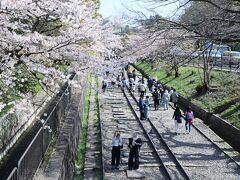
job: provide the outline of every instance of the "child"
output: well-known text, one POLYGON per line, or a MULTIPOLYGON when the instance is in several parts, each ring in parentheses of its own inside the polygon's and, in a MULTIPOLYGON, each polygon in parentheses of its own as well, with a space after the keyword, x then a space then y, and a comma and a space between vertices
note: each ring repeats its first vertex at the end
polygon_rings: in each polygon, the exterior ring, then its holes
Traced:
POLYGON ((194 116, 192 110, 190 106, 186 109, 188 110, 185 112, 185 118, 186 122, 185 125, 186 129, 186 133, 190 133, 191 127, 191 126, 193 123, 194 116))

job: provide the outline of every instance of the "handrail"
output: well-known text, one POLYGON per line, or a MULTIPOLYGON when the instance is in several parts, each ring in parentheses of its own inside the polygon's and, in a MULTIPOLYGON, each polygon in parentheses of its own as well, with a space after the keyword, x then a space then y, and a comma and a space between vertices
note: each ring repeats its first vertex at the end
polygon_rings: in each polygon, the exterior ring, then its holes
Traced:
MULTIPOLYGON (((43 130, 44 125, 45 126, 52 114, 55 110, 58 105, 62 99, 66 92, 70 86, 67 82, 62 86, 62 89, 65 85, 66 86, 65 90, 62 92, 61 96, 58 100, 58 101, 54 106, 47 118, 42 127, 40 127, 40 128, 35 135, 28 146, 27 147, 27 148, 22 155, 18 161, 17 166, 18 167, 14 167, 13 171, 11 173, 8 177, 7 180, 10 180, 11 176, 16 172, 14 171, 18 171, 24 158, 26 157, 26 155, 29 151, 33 144, 36 140, 39 135, 43 130)), ((74 71, 71 76, 68 78, 71 79, 71 80, 76 77, 76 73, 74 71)), ((44 152, 42 152, 40 153, 38 154, 42 156, 44 152)), ((40 163, 43 159, 43 156, 41 160, 40 163)), ((48 146, 49 148, 49 144, 50 144, 49 142, 48 146)))

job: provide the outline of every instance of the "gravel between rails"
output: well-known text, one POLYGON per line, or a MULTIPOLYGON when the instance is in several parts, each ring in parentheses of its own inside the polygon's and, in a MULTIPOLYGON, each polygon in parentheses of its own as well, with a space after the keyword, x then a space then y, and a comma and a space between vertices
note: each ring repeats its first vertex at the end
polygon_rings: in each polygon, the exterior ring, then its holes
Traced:
POLYGON ((120 89, 112 91, 110 90, 106 93, 100 95, 100 106, 102 126, 103 140, 103 156, 105 171, 105 179, 128 179, 126 171, 128 169, 127 165, 128 157, 129 150, 127 146, 129 137, 133 137, 132 136, 135 131, 144 142, 140 152, 140 169, 141 173, 145 178, 143 179, 164 179, 162 173, 162 169, 160 165, 157 160, 156 155, 154 154, 152 149, 140 126, 137 122, 128 105, 125 98, 122 93, 120 89), (121 132, 121 136, 123 140, 123 145, 124 147, 121 153, 122 154, 120 170, 111 170, 111 140, 113 135, 116 130, 118 130, 121 132))

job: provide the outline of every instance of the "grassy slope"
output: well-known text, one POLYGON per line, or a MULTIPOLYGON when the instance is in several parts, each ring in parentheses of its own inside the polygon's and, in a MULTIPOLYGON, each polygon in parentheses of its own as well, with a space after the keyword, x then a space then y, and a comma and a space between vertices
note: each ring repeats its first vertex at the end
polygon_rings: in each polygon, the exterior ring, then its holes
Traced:
POLYGON ((87 137, 87 130, 88 126, 89 112, 90 101, 91 87, 90 89, 91 85, 90 84, 92 80, 91 76, 89 79, 88 77, 88 86, 86 95, 84 105, 84 111, 83 116, 82 127, 80 133, 80 138, 79 140, 80 142, 77 150, 76 165, 77 168, 76 169, 78 173, 77 173, 78 175, 74 178, 77 179, 83 179, 84 172, 85 156, 86 147, 87 137))
MULTIPOLYGON (((233 104, 229 103, 233 100, 240 97, 240 78, 239 74, 217 71, 212 71, 213 78, 210 85, 216 89, 201 96, 197 96, 195 89, 197 85, 201 84, 201 78, 198 72, 199 72, 198 68, 190 67, 180 67, 180 77, 176 78, 175 79, 174 75, 167 77, 165 72, 164 67, 160 67, 160 70, 151 69, 151 65, 143 62, 138 62, 136 65, 140 68, 146 73, 151 76, 157 77, 160 82, 166 84, 170 87, 176 88, 178 92, 182 95, 191 99, 191 101, 203 108, 211 112, 215 112, 225 119, 234 124, 240 129, 240 102, 233 104), (224 110, 221 112, 220 110, 224 110)), ((202 74, 201 71, 200 69, 200 74, 202 74)))

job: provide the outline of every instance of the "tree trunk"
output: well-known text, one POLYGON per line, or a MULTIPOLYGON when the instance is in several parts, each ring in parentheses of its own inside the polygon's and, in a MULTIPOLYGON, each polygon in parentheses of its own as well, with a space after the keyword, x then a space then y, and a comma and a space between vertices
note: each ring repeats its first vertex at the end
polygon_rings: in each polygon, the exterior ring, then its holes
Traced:
POLYGON ((175 78, 179 77, 180 73, 179 75, 179 68, 177 66, 175 69, 175 78))
POLYGON ((175 78, 179 77, 180 73, 179 75, 179 68, 177 60, 175 56, 176 55, 173 55, 174 61, 173 63, 174 67, 175 74, 175 78))
POLYGON ((210 73, 208 64, 208 60, 209 60, 207 56, 205 57, 203 57, 204 62, 203 73, 203 90, 206 91, 209 89, 210 83, 210 73))

